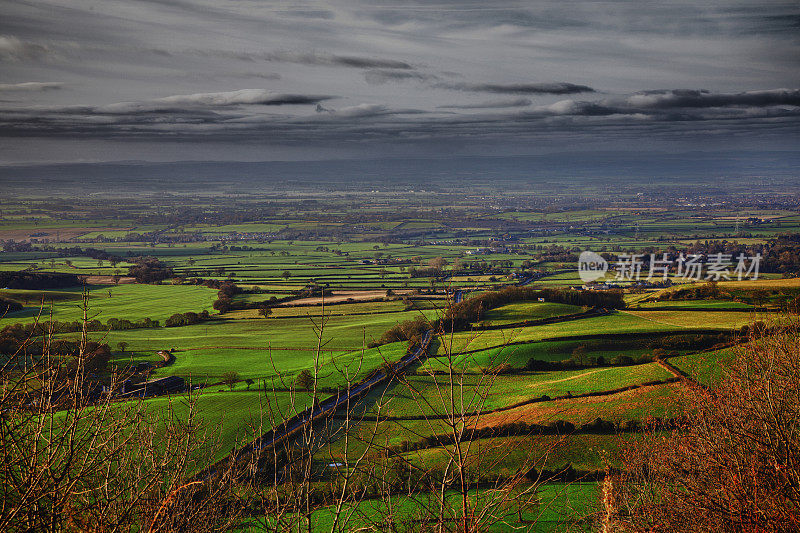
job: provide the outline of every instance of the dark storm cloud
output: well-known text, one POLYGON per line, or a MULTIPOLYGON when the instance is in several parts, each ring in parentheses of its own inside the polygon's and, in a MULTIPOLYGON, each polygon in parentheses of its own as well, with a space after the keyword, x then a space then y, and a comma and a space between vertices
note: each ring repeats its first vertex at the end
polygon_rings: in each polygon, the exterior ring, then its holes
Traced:
POLYGON ((783 105, 800 106, 800 90, 781 89, 758 91, 752 91, 730 94, 714 94, 707 90, 683 90, 653 91, 645 91, 627 98, 627 102, 632 105, 653 108, 678 108, 689 107, 696 108, 730 106, 752 106, 757 107, 783 105))
POLYGON ((687 35, 704 34, 708 36, 772 32, 792 33, 800 26, 800 11, 793 0, 772 0, 761 3, 744 0, 707 1, 702 3, 686 1, 660 2, 644 0, 638 2, 618 1, 595 2, 583 1, 565 3, 558 0, 487 2, 464 0, 441 1, 409 0, 384 4, 380 2, 365 0, 361 3, 373 9, 364 9, 362 15, 387 26, 400 26, 406 24, 430 24, 435 17, 446 28, 460 31, 476 29, 503 27, 519 30, 548 31, 570 30, 578 35, 598 31, 687 35))
POLYGON ((207 56, 222 56, 252 62, 261 61, 291 63, 312 66, 343 67, 348 68, 373 69, 394 69, 409 70, 413 68, 408 62, 391 59, 345 55, 327 54, 312 52, 299 52, 285 51, 263 52, 232 52, 203 50, 195 53, 207 56))
MULTIPOLYGON (((525 99, 481 104, 487 112, 467 113, 428 111, 371 103, 332 109, 322 107, 321 102, 332 97, 276 94, 261 90, 253 90, 181 95, 143 102, 131 102, 99 106, 48 108, 37 107, 0 109, 0 136, 18 136, 69 137, 189 140, 212 139, 229 141, 295 143, 366 143, 400 139, 419 142, 432 139, 477 139, 492 140, 538 138, 563 138, 613 134, 627 137, 633 135, 738 135, 744 132, 797 131, 800 114, 796 90, 781 89, 743 93, 720 93, 680 90, 642 92, 625 97, 591 101, 569 99, 512 112, 489 111, 496 108, 530 105, 525 99), (267 114, 259 110, 261 106, 317 103, 317 112, 305 115, 267 114), (697 97, 714 105, 699 105, 697 97)), ((448 106, 453 110, 472 108, 468 104, 448 106)))
POLYGON ((143 135, 155 137, 170 137, 178 133, 189 135, 198 134, 188 127, 193 124, 204 124, 219 132, 235 128, 234 121, 245 121, 254 114, 243 110, 249 108, 306 105, 319 104, 334 97, 330 96, 291 94, 281 94, 259 89, 179 95, 139 102, 126 102, 97 106, 40 106, 0 108, 0 136, 16 133, 46 137, 59 137, 71 133, 95 137, 129 135, 133 138, 143 135))
POLYGON ((384 105, 378 104, 362 104, 355 106, 351 106, 339 109, 328 109, 318 105, 316 111, 319 113, 327 113, 326 117, 332 117, 334 121, 345 119, 364 119, 376 117, 383 117, 395 115, 408 115, 425 114, 426 112, 422 110, 410 109, 392 109, 384 105))
POLYGON ((439 106, 440 109, 495 109, 521 107, 525 107, 531 105, 532 101, 527 98, 516 98, 518 99, 506 100, 501 100, 481 102, 469 104, 459 104, 439 106))
POLYGON ((435 76, 414 71, 402 70, 370 70, 364 73, 364 80, 373 85, 379 85, 391 82, 412 80, 417 81, 426 81, 437 78, 435 76))
POLYGON ((46 91, 62 89, 64 83, 54 82, 24 82, 14 84, 0 83, 0 92, 7 91, 20 92, 18 91, 27 92, 46 91))
POLYGON ((297 62, 306 62, 310 64, 332 65, 357 68, 378 68, 401 69, 412 69, 411 65, 402 61, 383 59, 368 58, 353 56, 330 56, 308 55, 301 55, 297 62))
POLYGON ((247 89, 235 91, 210 93, 200 93, 184 95, 178 95, 141 102, 125 102, 90 108, 93 112, 115 114, 135 113, 140 112, 179 111, 185 108, 204 107, 210 108, 247 105, 272 106, 316 104, 333 98, 332 96, 318 95, 282 94, 260 89, 247 89))
POLYGON ((485 83, 436 83, 435 87, 462 91, 501 94, 546 95, 563 95, 596 92, 593 88, 583 85, 558 82, 560 83, 515 83, 507 84, 485 83))
POLYGON ((283 79, 281 75, 277 73, 270 73, 248 72, 243 72, 245 73, 236 74, 237 77, 248 78, 255 78, 269 80, 278 80, 283 79))
POLYGON ((331 10, 315 9, 302 9, 292 8, 283 12, 283 14, 295 17, 314 19, 320 19, 329 20, 334 19, 335 15, 331 10))
POLYGON ((673 90, 644 91, 625 98, 612 98, 595 101, 562 100, 553 104, 537 107, 526 113, 527 118, 556 117, 629 117, 635 120, 647 121, 654 124, 658 123, 715 120, 790 118, 800 116, 800 90, 781 89, 738 93, 713 93, 709 91, 677 89, 673 90))

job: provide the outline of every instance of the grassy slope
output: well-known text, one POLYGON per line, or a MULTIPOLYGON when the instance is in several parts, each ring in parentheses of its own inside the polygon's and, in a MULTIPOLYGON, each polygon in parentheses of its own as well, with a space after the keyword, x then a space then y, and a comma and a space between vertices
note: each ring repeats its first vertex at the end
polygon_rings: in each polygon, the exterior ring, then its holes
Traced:
MULTIPOLYGON (((573 435, 537 435, 488 438, 462 444, 462 449, 466 455, 474 457, 474 466, 479 470, 495 472, 505 475, 514 475, 521 465, 528 461, 536 465, 537 469, 547 469, 554 470, 562 468, 569 464, 580 470, 600 470, 604 468, 603 457, 615 454, 630 438, 636 438, 636 435, 610 435, 577 434, 573 435)), ((446 462, 447 452, 444 448, 428 448, 405 453, 405 458, 420 467, 429 469, 446 462)))
POLYGON ((689 355, 678 357, 670 358, 669 362, 677 368, 700 382, 704 384, 711 384, 717 381, 723 377, 725 369, 734 358, 737 347, 689 355))
MULTIPOLYGON (((599 489, 597 483, 548 483, 538 487, 539 506, 525 509, 522 514, 527 523, 519 523, 516 507, 506 507, 507 511, 498 515, 494 524, 485 526, 484 531, 495 533, 519 531, 544 533, 555 532, 592 531, 591 520, 580 521, 579 518, 588 518, 599 510, 599 489)), ((410 496, 393 496, 392 501, 392 513, 399 531, 415 530, 405 521, 416 517, 420 508, 429 508, 436 504, 429 499, 436 495, 418 494, 410 496)), ((380 519, 388 512, 385 502, 378 500, 365 500, 357 503, 352 519, 347 525, 350 530, 373 530, 373 526, 386 526, 380 519)), ((334 518, 334 507, 324 507, 314 511, 311 530, 315 532, 330 531, 334 518)), ((240 531, 273 531, 274 527, 266 517, 246 521, 240 531)), ((472 505, 480 507, 485 505, 486 498, 497 497, 496 493, 474 491, 470 492, 472 505)), ((448 492, 445 497, 449 507, 456 509, 460 508, 460 499, 456 493, 448 492)))
POLYGON ((485 416, 479 424, 488 426, 517 421, 524 421, 528 423, 548 423, 555 420, 562 419, 578 424, 588 422, 598 417, 611 420, 622 421, 631 419, 644 420, 650 417, 673 417, 681 410, 680 395, 681 385, 674 383, 636 389, 608 396, 591 397, 531 404, 515 409, 485 416))
MULTIPOLYGON (((595 368, 567 371, 542 372, 492 376, 469 374, 463 376, 463 386, 456 386, 454 393, 456 409, 461 411, 490 410, 504 407, 546 395, 553 397, 570 393, 575 394, 604 391, 671 377, 671 374, 655 363, 634 366, 595 368)), ((446 375, 408 377, 407 384, 395 386, 392 397, 384 414, 395 416, 407 416, 423 414, 445 414, 451 411, 450 405, 449 382, 446 375)))
POLYGON ((752 309, 751 305, 741 302, 736 302, 728 300, 666 300, 664 301, 647 302, 639 304, 639 307, 643 309, 668 307, 678 310, 681 308, 697 308, 720 309, 752 309))
POLYGON ((489 322, 496 325, 520 322, 527 320, 533 320, 565 315, 582 312, 582 307, 565 304, 542 302, 518 302, 510 304, 488 311, 485 315, 484 322, 489 322))
MULTIPOLYGON (((252 390, 246 391, 240 388, 230 392, 227 388, 224 392, 219 392, 215 389, 200 392, 197 396, 195 407, 205 429, 214 439, 217 451, 213 459, 218 460, 229 454, 232 448, 242 446, 274 425, 309 406, 311 402, 309 394, 301 392, 295 394, 252 390)), ((185 395, 169 397, 160 397, 147 400, 143 404, 153 412, 163 412, 171 406, 179 417, 185 417, 188 410, 188 401, 185 395)))
MULTIPOLYGON (((95 286, 90 289, 90 315, 104 322, 110 318, 127 319, 133 321, 148 317, 163 323, 165 319, 175 313, 208 311, 213 313, 212 304, 217 297, 217 291, 203 287, 184 285, 159 285, 126 284, 117 286, 95 286)), ((0 291, 0 295, 24 301, 27 296, 28 301, 24 310, 8 314, 3 321, 7 323, 18 322, 25 323, 34 321, 39 311, 41 296, 45 299, 45 316, 49 311, 48 307, 52 304, 53 318, 60 321, 73 321, 81 319, 82 313, 79 307, 81 288, 59 291, 24 291, 6 290, 0 291)))
MULTIPOLYGON (((515 368, 524 368, 530 358, 546 361, 560 361, 572 358, 574 350, 579 347, 585 347, 585 357, 590 358, 602 357, 607 361, 611 361, 616 357, 622 355, 629 356, 635 359, 644 356, 652 355, 653 349, 648 346, 650 341, 646 338, 638 339, 638 343, 627 343, 619 342, 619 348, 611 349, 606 347, 594 348, 591 341, 574 340, 533 342, 525 344, 502 346, 456 356, 454 362, 457 368, 476 371, 481 368, 489 368, 503 364, 507 364, 515 368)), ((443 370, 448 362, 445 358, 430 358, 423 365, 423 370, 443 370)))
POLYGON ((739 328, 753 321, 756 315, 744 312, 708 311, 688 311, 684 310, 668 311, 655 311, 638 310, 634 311, 626 311, 626 313, 657 324, 685 328, 739 328))
MULTIPOLYGON (((625 312, 610 315, 537 326, 509 329, 491 330, 475 332, 459 332, 454 335, 452 349, 453 353, 469 350, 479 350, 506 345, 512 342, 523 342, 538 341, 549 338, 582 335, 596 335, 618 333, 645 333, 683 329, 677 326, 645 319, 625 312)), ((439 354, 446 353, 446 342, 439 347, 439 354)))
MULTIPOLYGON (((237 371, 244 377, 260 377, 274 373, 269 356, 275 361, 277 368, 291 372, 309 367, 318 343, 313 324, 309 318, 295 319, 215 320, 195 325, 176 328, 160 328, 112 331, 105 335, 104 341, 115 347, 120 340, 128 343, 128 354, 117 354, 117 361, 126 361, 132 356, 135 360, 152 357, 156 350, 175 348, 176 363, 158 372, 162 375, 175 374, 200 376, 214 378, 229 370, 237 371)), ((361 316, 331 317, 326 321, 322 349, 327 356, 359 351, 389 328, 398 322, 419 316, 417 312, 403 312, 361 316)), ((387 349, 381 348, 377 354, 387 349)))

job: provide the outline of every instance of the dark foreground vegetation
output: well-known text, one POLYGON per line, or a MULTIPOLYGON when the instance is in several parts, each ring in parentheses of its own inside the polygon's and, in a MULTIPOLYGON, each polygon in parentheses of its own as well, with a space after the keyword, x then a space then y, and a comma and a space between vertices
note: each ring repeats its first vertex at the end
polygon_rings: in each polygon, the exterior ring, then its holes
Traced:
POLYGON ((800 529, 800 334, 795 324, 768 337, 757 337, 741 347, 725 378, 716 386, 709 389, 693 386, 686 390, 687 403, 686 420, 672 431, 645 439, 626 454, 622 471, 611 475, 607 497, 608 520, 621 531, 710 532, 763 531, 789 532, 800 529))
POLYGON ((84 197, 71 200, 3 200, 0 221, 0 456, 1 531, 302 531, 306 532, 687 531, 791 531, 797 529, 798 333, 793 325, 800 307, 800 219, 795 198, 783 189, 755 197, 737 191, 719 192, 710 203, 708 190, 641 187, 641 195, 607 184, 585 186, 579 199, 560 190, 483 194, 455 187, 414 193, 284 191, 189 198, 167 194, 114 199, 84 197), (649 280, 650 254, 674 260, 682 254, 762 254, 760 279, 682 279, 675 269, 649 280), (639 254, 643 280, 605 279, 586 284, 575 269, 578 255, 589 248, 613 262, 621 254, 639 254), (298 419, 339 398, 340 408, 303 425, 298 419), (396 364, 426 343, 426 350, 406 368, 396 364), (277 440, 273 428, 289 428, 277 440))
POLYGON ((399 324, 386 332, 375 345, 415 339, 431 327, 450 332, 461 331, 472 328, 474 324, 484 319, 486 311, 514 302, 531 301, 553 302, 587 307, 618 309, 625 307, 622 291, 610 291, 604 292, 548 289, 540 290, 527 287, 509 287, 496 291, 488 292, 449 306, 440 319, 432 324, 422 317, 399 324))
MULTIPOLYGON (((736 347, 736 356, 723 380, 710 388, 685 380, 685 409, 678 418, 616 422, 598 418, 580 425, 561 420, 547 424, 513 423, 480 427, 474 414, 456 406, 425 416, 424 420, 442 419, 444 432, 396 445, 380 446, 375 434, 358 433, 356 448, 371 443, 355 460, 338 458, 348 466, 320 470, 313 459, 320 451, 319 439, 334 426, 303 428, 292 446, 278 446, 220 463, 211 471, 205 469, 218 445, 212 428, 198 422, 197 398, 190 396, 182 407, 172 406, 165 412, 151 413, 143 402, 98 401, 88 395, 98 344, 82 341, 67 355, 62 351, 31 360, 20 352, 5 361, 0 432, 3 505, 0 509, 0 526, 4 531, 77 530, 110 531, 216 531, 248 524, 276 532, 306 527, 305 515, 325 508, 344 529, 364 523, 364 513, 353 511, 369 500, 385 505, 399 496, 415 502, 413 514, 400 516, 380 515, 387 531, 408 530, 426 524, 422 530, 487 531, 509 507, 525 515, 540 497, 534 489, 550 483, 572 483, 603 479, 602 512, 593 518, 608 531, 796 531, 800 523, 800 329, 787 323, 736 347), (514 437, 555 439, 551 453, 557 453, 560 441, 582 435, 632 435, 638 435, 616 460, 621 466, 589 471, 567 464, 557 468, 539 456, 515 459, 515 469, 501 473, 474 469, 472 444, 514 437), (419 469, 410 458, 427 450, 445 450, 453 466, 419 469), (456 498, 445 506, 428 498, 439 490, 456 498), (501 490, 503 497, 476 496, 486 490, 501 490)), ((442 383, 463 392, 462 378, 450 376, 442 383)), ((345 416, 344 428, 361 420, 355 410, 345 416)), ((302 389, 316 390, 314 375, 308 374, 302 389)), ((470 390, 489 394, 491 383, 470 390)))

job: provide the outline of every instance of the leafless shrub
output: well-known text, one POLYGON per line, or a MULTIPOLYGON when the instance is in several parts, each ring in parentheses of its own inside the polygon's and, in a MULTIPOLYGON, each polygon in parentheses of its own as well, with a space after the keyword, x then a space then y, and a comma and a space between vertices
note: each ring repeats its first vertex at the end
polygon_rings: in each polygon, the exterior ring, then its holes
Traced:
MULTIPOLYGON (((190 396, 180 402, 169 402, 164 412, 153 412, 143 400, 121 402, 99 392, 100 383, 95 375, 87 370, 87 336, 85 326, 81 334, 79 354, 73 360, 51 353, 55 334, 51 330, 40 353, 27 353, 33 339, 4 360, 0 373, 0 482, 3 497, 0 506, 0 531, 215 531, 236 525, 240 520, 242 507, 235 490, 244 479, 238 465, 217 471, 213 484, 191 479, 194 473, 210 462, 218 447, 198 419, 195 398, 190 396)), ((106 383, 106 390, 118 389, 120 377, 116 376, 106 383)), ((83 292, 84 325, 88 318, 88 294, 83 292)))
MULTIPOLYGON (((345 523, 352 527, 359 526, 364 531, 455 531, 464 533, 483 531, 511 519, 519 530, 530 530, 550 502, 542 502, 538 488, 547 480, 538 475, 547 459, 547 450, 531 454, 506 441, 480 444, 469 436, 480 424, 481 416, 499 372, 468 373, 458 360, 458 354, 453 351, 453 331, 434 330, 433 352, 440 345, 445 353, 436 357, 442 368, 435 372, 392 373, 394 393, 411 398, 416 407, 416 426, 405 426, 402 421, 392 420, 393 426, 422 439, 426 435, 438 435, 449 444, 435 448, 440 457, 434 464, 426 463, 422 456, 429 450, 415 450, 397 454, 397 446, 390 446, 392 426, 381 425, 381 413, 392 404, 382 395, 374 402, 369 421, 359 418, 357 411, 349 409, 344 426, 362 431, 344 432, 345 440, 338 453, 325 456, 336 467, 335 481, 341 490, 336 506, 337 520, 347 512, 345 523), (505 472, 498 474, 501 464, 505 472)), ((428 328, 442 327, 443 321, 428 321, 428 328)), ((348 531, 338 524, 330 531, 348 531)))
POLYGON ((619 508, 615 513, 613 530, 686 532, 797 531, 800 527, 800 331, 796 322, 776 326, 768 336, 753 334, 748 343, 737 348, 735 360, 723 380, 712 388, 692 387, 686 392, 686 423, 673 433, 654 435, 629 451, 619 485, 619 508))

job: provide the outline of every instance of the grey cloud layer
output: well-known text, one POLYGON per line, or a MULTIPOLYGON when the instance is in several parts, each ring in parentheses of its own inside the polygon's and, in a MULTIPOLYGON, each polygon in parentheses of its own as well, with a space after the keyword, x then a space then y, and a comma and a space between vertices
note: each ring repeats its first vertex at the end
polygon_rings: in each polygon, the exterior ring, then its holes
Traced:
POLYGON ((686 135, 755 140, 782 135, 790 143, 798 128, 800 73, 800 7, 795 0, 712 0, 575 2, 507 0, 499 4, 477 0, 309 0, 289 6, 277 0, 242 0, 221 3, 215 0, 25 0, 0 0, 0 102, 0 136, 68 143, 69 139, 187 141, 201 154, 216 141, 234 140, 269 145, 286 141, 305 146, 311 155, 318 144, 357 143, 373 146, 367 155, 381 155, 387 144, 400 140, 435 146, 438 140, 494 140, 527 149, 527 139, 575 138, 597 135, 628 150, 630 136, 686 135), (646 90, 660 87, 688 89, 646 90))
MULTIPOLYGON (((699 127, 717 130, 749 128, 759 130, 766 128, 797 130, 800 113, 800 90, 779 89, 738 93, 720 93, 680 90, 643 92, 624 97, 590 101, 567 99, 514 112, 481 112, 464 114, 389 107, 381 104, 362 104, 333 110, 320 106, 304 115, 271 114, 258 111, 264 106, 319 103, 333 97, 274 94, 261 90, 248 90, 173 96, 145 102, 130 102, 91 107, 0 109, 0 136, 30 135, 58 137, 75 136, 106 138, 197 140, 210 137, 229 140, 288 142, 367 142, 390 138, 425 139, 469 137, 495 140, 529 138, 543 135, 568 136, 579 130, 583 133, 617 131, 690 133, 699 127)), ((454 109, 469 109, 526 106, 531 102, 522 100, 450 107, 454 109)))
POLYGON ((297 52, 285 51, 263 52, 222 52, 205 50, 195 52, 201 55, 211 56, 216 55, 252 62, 258 61, 291 63, 304 65, 355 68, 367 69, 372 68, 395 69, 412 69, 413 67, 407 62, 391 59, 318 53, 314 52, 297 52))
POLYGON ((278 94, 262 89, 246 89, 236 91, 209 93, 202 93, 172 96, 144 102, 127 102, 94 108, 103 113, 132 113, 146 111, 154 111, 176 109, 199 106, 206 107, 219 107, 249 105, 276 106, 287 105, 316 104, 332 98, 331 96, 317 95, 287 94, 278 94))
POLYGON ((378 85, 393 82, 413 80, 416 81, 426 81, 437 78, 436 76, 415 71, 401 70, 369 70, 364 73, 364 80, 369 84, 378 85))
POLYGON ((16 62, 28 60, 35 60, 47 55, 51 51, 45 46, 30 42, 23 41, 12 35, 0 35, 0 61, 7 61, 16 62))
POLYGON ((527 98, 515 98, 517 99, 488 101, 466 104, 458 104, 439 106, 440 109, 481 109, 525 107, 531 105, 532 101, 527 98))
POLYGON ((783 105, 796 106, 800 105, 800 90, 783 89, 775 90, 750 91, 732 94, 713 94, 709 91, 705 90, 646 91, 628 98, 627 103, 633 106, 641 106, 657 108, 675 108, 686 107, 703 108, 727 106, 770 106, 783 105))
POLYGON ((541 95, 562 95, 595 92, 593 88, 584 85, 580 85, 569 83, 516 83, 508 84, 486 83, 437 83, 436 87, 462 91, 491 93, 498 94, 541 95))
POLYGON ((12 84, 0 83, 0 92, 5 91, 15 91, 13 92, 22 91, 26 92, 35 91, 40 91, 57 90, 63 88, 63 83, 55 82, 24 82, 22 83, 12 84))

